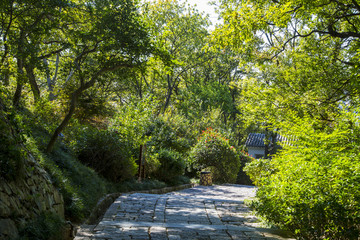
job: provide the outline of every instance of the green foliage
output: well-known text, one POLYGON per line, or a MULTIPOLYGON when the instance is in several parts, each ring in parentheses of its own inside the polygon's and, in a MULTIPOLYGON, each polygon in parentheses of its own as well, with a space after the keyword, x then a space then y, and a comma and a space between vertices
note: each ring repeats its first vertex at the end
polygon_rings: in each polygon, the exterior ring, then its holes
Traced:
POLYGON ((57 147, 55 149, 51 154, 47 155, 40 151, 38 147, 39 143, 32 137, 28 137, 26 143, 27 147, 40 164, 49 174, 55 187, 57 187, 63 196, 65 205, 65 216, 73 222, 78 223, 82 221, 85 217, 89 215, 92 209, 97 203, 100 198, 107 193, 107 189, 108 183, 102 179, 91 169, 83 165, 78 161, 73 153, 67 148, 65 146, 57 147))
POLYGON ((79 160, 84 164, 90 167, 110 181, 115 182, 120 182, 134 177, 137 169, 137 166, 131 154, 131 148, 122 140, 116 132, 87 128, 86 130, 77 140, 75 151, 79 160))
POLYGON ((176 177, 183 175, 186 166, 185 162, 180 153, 171 150, 165 149, 161 149, 158 154, 157 156, 158 162, 159 160, 160 165, 152 175, 157 179, 161 180, 162 181, 169 182, 173 181, 176 177))
POLYGON ((89 89, 80 96, 76 113, 74 114, 74 118, 78 119, 82 123, 90 122, 95 119, 100 117, 104 118, 109 116, 111 117, 116 110, 111 99, 109 95, 101 91, 104 83, 99 82, 94 87, 89 89))
POLYGON ((31 113, 31 120, 34 124, 35 125, 40 125, 44 128, 49 132, 53 131, 55 129, 56 125, 57 122, 60 117, 61 112, 60 114, 59 110, 61 107, 58 101, 49 101, 49 100, 44 98, 45 99, 41 99, 32 105, 30 109, 31 113))
POLYGON ((234 183, 240 168, 240 161, 239 154, 235 148, 229 144, 229 140, 225 138, 219 133, 211 128, 209 128, 203 132, 199 138, 197 144, 193 148, 191 153, 192 159, 195 165, 200 169, 206 168, 210 167, 213 175, 214 181, 221 182, 234 183))
POLYGON ((145 179, 140 182, 134 179, 132 179, 118 184, 116 184, 115 189, 118 192, 124 192, 139 191, 164 188, 168 185, 165 183, 157 180, 153 180, 145 179))
POLYGON ((9 94, 7 90, 2 86, 0 86, 0 177, 9 180, 20 180, 24 175, 24 158, 26 157, 26 153, 23 145, 24 139, 24 135, 21 131, 24 124, 20 115, 15 113, 17 112, 10 108, 8 108, 9 103, 7 102, 9 94))
POLYGON ((151 137, 151 140, 146 144, 154 151, 152 152, 157 152, 161 149, 170 149, 179 153, 186 155, 189 150, 194 143, 195 136, 192 131, 189 121, 181 115, 165 115, 154 119, 151 123, 148 128, 148 133, 151 137))
POLYGON ((266 158, 262 158, 258 159, 253 159, 251 162, 247 163, 245 167, 244 166, 244 171, 248 174, 255 185, 260 186, 262 181, 266 181, 266 180, 271 174, 275 173, 275 170, 273 164, 272 166, 272 161, 270 158, 264 159, 266 158))
POLYGON ((12 133, 14 130, 13 126, 8 123, 3 117, 6 117, 2 115, 0 118, 0 176, 5 179, 12 180, 18 179, 22 176, 23 172, 23 160, 24 154, 19 142, 16 139, 12 133))
POLYGON ((252 163, 257 160, 249 156, 249 154, 244 151, 241 151, 239 155, 240 159, 240 169, 237 175, 236 183, 238 184, 249 185, 253 185, 253 183, 248 175, 245 171, 245 167, 250 164, 254 164, 252 163))
POLYGON ((63 231, 65 226, 65 222, 59 216, 54 213, 48 212, 43 212, 34 219, 26 224, 19 232, 19 240, 30 240, 34 239, 41 240, 46 240, 50 239, 59 240, 64 240, 63 231))
POLYGON ((111 120, 109 125, 109 129, 117 132, 121 138, 127 141, 129 145, 131 145, 133 149, 138 149, 140 145, 144 144, 149 140, 149 136, 148 129, 152 119, 156 110, 156 99, 150 96, 141 100, 135 100, 119 108, 118 107, 118 111, 111 120))
MULTIPOLYGON (((82 221, 85 217, 89 215, 92 209, 97 203, 100 198, 107 193, 108 183, 103 179, 99 177, 95 171, 83 165, 77 160, 75 155, 69 147, 65 145, 65 142, 59 142, 52 153, 46 155, 43 151, 47 143, 43 140, 49 139, 49 124, 41 124, 41 122, 46 122, 51 116, 51 111, 45 106, 43 112, 40 107, 29 111, 22 111, 25 126, 31 126, 27 131, 26 141, 25 143, 26 147, 43 168, 48 172, 56 188, 58 188, 64 199, 65 207, 65 216, 73 222, 78 223, 82 221)), ((50 107, 47 103, 39 102, 39 107, 42 103, 50 107)), ((68 137, 69 131, 63 133, 68 137)))
POLYGON ((229 113, 233 112, 235 107, 233 101, 229 87, 227 84, 216 82, 202 82, 198 83, 193 83, 190 87, 189 85, 188 93, 184 93, 191 95, 188 97, 196 98, 196 100, 194 101, 189 100, 183 103, 185 105, 183 111, 188 111, 192 107, 188 105, 196 103, 200 105, 202 111, 206 112, 205 111, 218 108, 223 112, 229 113))
POLYGON ((271 160, 254 160, 247 166, 247 172, 258 186, 258 202, 254 205, 257 211, 268 220, 290 230, 300 239, 357 239, 359 235, 359 185, 358 122, 359 64, 359 35, 357 30, 360 25, 359 17, 352 14, 360 10, 357 2, 288 0, 284 1, 256 0, 245 1, 225 0, 220 3, 220 13, 224 21, 223 27, 216 29, 214 36, 220 48, 229 48, 240 55, 240 67, 246 74, 238 86, 242 88, 241 105, 244 120, 249 126, 260 125, 273 126, 274 130, 279 130, 280 134, 294 137, 296 141, 293 146, 284 146, 284 150, 271 160))
POLYGON ((360 232, 359 224, 360 216, 359 212, 360 206, 360 188, 359 184, 360 176, 358 144, 360 140, 359 135, 358 115, 352 112, 344 111, 341 118, 336 119, 333 126, 322 129, 315 130, 311 127, 316 123, 313 119, 297 119, 289 131, 298 138, 293 146, 284 147, 283 151, 274 157, 271 161, 257 160, 258 162, 247 167, 248 172, 259 187, 257 194, 258 201, 253 204, 257 212, 271 222, 292 231, 299 239, 357 239, 360 232))
POLYGON ((191 182, 190 178, 186 176, 182 175, 178 175, 168 181, 167 184, 171 186, 175 186, 187 184, 190 184, 191 182))
MULTIPOLYGON (((160 177, 159 171, 164 171, 164 167, 166 168, 169 166, 161 166, 167 163, 161 161, 160 153, 164 150, 174 153, 175 158, 181 158, 181 162, 185 163, 185 166, 189 167, 188 156, 191 147, 194 143, 195 136, 191 125, 190 125, 188 120, 181 115, 169 114, 165 114, 164 116, 160 116, 153 120, 149 126, 147 131, 150 137, 150 141, 146 144, 147 148, 146 161, 146 172, 153 176, 160 177)), ((171 178, 165 176, 163 180, 168 182, 171 178)))
POLYGON ((68 147, 62 143, 57 145, 54 151, 50 154, 46 154, 42 151, 46 145, 45 140, 49 138, 48 126, 52 123, 47 121, 51 118, 50 104, 39 102, 39 107, 30 111, 25 109, 18 111, 1 112, 0 125, 1 129, 0 134, 0 150, 2 148, 0 161, 1 177, 5 177, 11 180, 21 178, 24 167, 23 161, 30 153, 39 164, 48 172, 55 187, 60 191, 63 196, 65 204, 65 216, 73 222, 79 223, 87 216, 98 201, 107 191, 108 183, 99 177, 94 171, 80 163, 68 147), (46 104, 42 112, 40 105, 46 104))

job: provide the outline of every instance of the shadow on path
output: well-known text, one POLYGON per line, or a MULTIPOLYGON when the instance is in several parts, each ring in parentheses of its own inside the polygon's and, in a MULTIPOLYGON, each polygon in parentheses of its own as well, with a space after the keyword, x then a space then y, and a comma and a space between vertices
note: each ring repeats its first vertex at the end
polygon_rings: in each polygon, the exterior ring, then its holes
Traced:
POLYGON ((290 239, 283 236, 283 232, 271 229, 262 228, 258 220, 244 203, 244 200, 255 196, 256 188, 252 186, 236 185, 216 185, 214 186, 200 186, 176 192, 172 192, 167 194, 146 194, 142 193, 126 194, 122 195, 111 205, 98 225, 90 229, 80 229, 75 239, 78 240, 87 240, 98 239, 102 240, 113 239, 203 239, 246 239, 250 240, 255 239, 290 239))

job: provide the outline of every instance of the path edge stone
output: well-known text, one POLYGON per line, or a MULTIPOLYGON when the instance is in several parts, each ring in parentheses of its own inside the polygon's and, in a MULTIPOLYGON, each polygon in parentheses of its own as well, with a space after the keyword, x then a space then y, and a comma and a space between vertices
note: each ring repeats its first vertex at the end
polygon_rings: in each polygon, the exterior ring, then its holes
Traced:
POLYGON ((169 187, 158 189, 144 190, 127 192, 106 194, 107 195, 100 199, 95 207, 92 211, 89 217, 85 222, 86 225, 97 225, 102 218, 106 211, 115 200, 123 194, 143 193, 152 194, 164 194, 170 192, 177 191, 197 186, 197 184, 190 183, 192 184, 187 184, 169 187))

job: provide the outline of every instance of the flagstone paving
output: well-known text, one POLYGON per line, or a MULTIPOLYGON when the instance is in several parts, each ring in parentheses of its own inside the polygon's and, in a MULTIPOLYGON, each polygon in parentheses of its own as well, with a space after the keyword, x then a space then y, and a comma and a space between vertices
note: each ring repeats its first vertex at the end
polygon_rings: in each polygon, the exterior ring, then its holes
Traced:
POLYGON ((254 216, 249 208, 244 204, 244 200, 255 196, 255 187, 240 185, 224 185, 216 186, 199 186, 177 192, 159 195, 139 193, 122 195, 111 205, 98 225, 93 228, 83 228, 78 231, 75 240, 93 240, 128 239, 172 240, 179 239, 234 239, 248 240, 283 239, 290 239, 285 237, 283 232, 262 227, 258 219, 254 216))

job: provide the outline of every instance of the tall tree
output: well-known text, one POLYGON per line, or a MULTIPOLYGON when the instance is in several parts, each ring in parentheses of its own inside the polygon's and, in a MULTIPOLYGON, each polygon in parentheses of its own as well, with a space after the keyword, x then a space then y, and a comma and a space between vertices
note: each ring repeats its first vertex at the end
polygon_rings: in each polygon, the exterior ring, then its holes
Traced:
POLYGON ((77 81, 76 88, 71 94, 71 98, 68 112, 61 123, 54 132, 46 150, 48 152, 52 151, 53 147, 58 136, 69 122, 75 111, 79 98, 84 91, 94 86, 96 82, 102 79, 106 79, 108 73, 115 72, 122 68, 130 68, 135 66, 145 60, 147 55, 150 54, 152 48, 145 27, 137 10, 137 6, 132 0, 122 1, 118 0, 100 1, 87 2, 78 5, 75 14, 76 20, 68 28, 68 35, 72 44, 70 48, 69 56, 72 60, 71 67, 74 77, 77 81))
POLYGON ((0 31, 1 38, 0 43, 3 48, 1 59, 1 68, 4 73, 2 77, 5 83, 9 85, 9 79, 11 74, 16 75, 16 88, 13 99, 13 104, 18 105, 20 100, 22 88, 25 83, 29 83, 36 102, 40 97, 40 90, 36 74, 34 73, 35 69, 41 67, 41 58, 44 58, 44 55, 50 56, 55 53, 48 51, 44 51, 44 46, 48 45, 46 39, 52 30, 59 27, 60 17, 60 9, 70 6, 67 1, 50 1, 46 0, 38 1, 24 0, 20 1, 10 0, 2 1, 2 7, 0 11, 1 18, 0 25, 1 33, 0 31), (16 58, 16 63, 17 69, 16 73, 11 73, 11 68, 8 62, 12 62, 12 58, 16 58))
POLYGON ((358 4, 354 1, 317 1, 313 2, 303 1, 246 1, 222 1, 221 10, 224 21, 223 27, 216 30, 214 37, 221 46, 227 46, 244 56, 240 66, 248 71, 248 77, 244 84, 247 88, 247 95, 248 109, 254 119, 260 119, 260 121, 270 121, 269 116, 274 120, 286 119, 286 115, 294 110, 300 117, 307 114, 323 122, 331 122, 339 103, 344 102, 350 103, 358 93, 359 85, 357 80, 359 70, 355 63, 359 57, 357 50, 359 44, 357 30, 360 25, 358 4))
POLYGON ((143 10, 148 22, 151 33, 154 37, 156 44, 170 55, 171 63, 166 65, 158 65, 156 61, 152 71, 155 74, 145 77, 150 77, 161 86, 162 98, 164 98, 163 109, 163 113, 169 106, 173 96, 178 90, 187 73, 207 61, 210 57, 203 49, 207 43, 206 40, 209 34, 207 28, 209 24, 208 18, 203 16, 193 7, 187 6, 186 2, 182 3, 176 0, 169 1, 159 0, 158 1, 145 3, 143 10))

